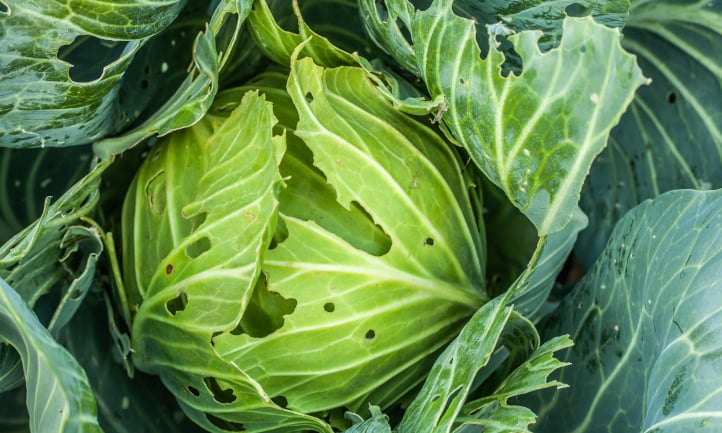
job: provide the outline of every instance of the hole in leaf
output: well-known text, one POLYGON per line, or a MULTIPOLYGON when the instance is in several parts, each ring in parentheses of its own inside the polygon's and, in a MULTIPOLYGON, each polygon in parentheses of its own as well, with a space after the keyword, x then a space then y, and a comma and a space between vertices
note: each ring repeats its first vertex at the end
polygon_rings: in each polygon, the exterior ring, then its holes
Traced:
POLYGON ((149 85, 149 81, 145 79, 144 79, 140 81, 140 86, 142 90, 146 90, 147 89, 149 85))
POLYGON ((174 266, 173 265, 169 263, 166 267, 165 270, 166 275, 170 275, 173 271, 174 270, 174 266))
POLYGON ((310 92, 308 92, 305 94, 305 98, 308 103, 314 102, 313 101, 314 98, 312 93, 310 92))
MULTIPOLYGON (((288 148, 280 167, 281 174, 288 179, 286 183, 287 187, 281 191, 280 210, 286 215, 315 222, 328 231, 337 235, 354 247, 379 257, 388 252, 391 246, 391 239, 364 208, 357 201, 352 201, 348 208, 338 203, 336 192, 324 175, 313 163, 313 153, 301 140, 290 134, 288 141, 288 148)), ((276 230, 272 247, 281 243, 288 233, 284 224, 276 230)))
POLYGON ((196 397, 199 397, 200 395, 200 391, 196 388, 190 385, 186 388, 188 392, 196 397))
POLYGON ((288 404, 287 398, 286 398, 283 396, 276 396, 271 399, 275 404, 283 408, 286 408, 288 404))
POLYGON ((241 432, 246 431, 245 426, 241 423, 234 422, 232 421, 224 420, 213 415, 208 413, 205 414, 205 415, 209 422, 218 428, 225 431, 237 432, 241 432))
POLYGON ((669 104, 673 104, 677 101, 677 97, 676 92, 672 91, 670 91, 667 95, 667 101, 669 104))
POLYGON ((405 23, 399 18, 397 18, 396 23, 396 25, 403 38, 405 39, 409 46, 413 46, 413 42, 411 34, 408 29, 405 23))
POLYGON ((586 45, 582 45, 579 50, 581 53, 585 53, 587 49, 586 45))
POLYGON ((1 0, 0 1, 0 14, 6 15, 10 15, 10 9, 8 5, 5 1, 1 0))
POLYGON ((430 400, 431 403, 438 401, 440 399, 440 395, 439 394, 435 394, 430 400))
POLYGON ((181 292, 174 298, 166 302, 166 307, 169 313, 175 316, 177 312, 184 311, 187 305, 188 299, 186 293, 181 292))
POLYGON ((447 411, 450 406, 456 398, 460 393, 463 387, 464 386, 459 386, 449 394, 448 398, 446 399, 446 403, 442 413, 447 411))
POLYGON ((366 341, 372 341, 375 339, 376 335, 375 331, 372 329, 371 329, 367 331, 364 337, 366 341))
POLYGON ((217 331, 212 333, 210 341, 211 346, 215 346, 215 342, 214 339, 218 336, 223 334, 223 332, 221 331, 217 331))
POLYGON ((434 244, 434 239, 430 237, 429 237, 425 239, 423 244, 425 245, 423 246, 433 246, 434 244))
POLYGON ((202 237, 194 242, 185 249, 185 253, 187 257, 191 259, 195 259, 207 251, 211 248, 211 243, 209 237, 202 237))
POLYGON ((191 224, 190 234, 194 233, 206 220, 208 215, 207 212, 201 212, 201 213, 188 217, 183 217, 187 219, 190 218, 191 224))
POLYGON ((569 5, 565 8, 565 12, 568 16, 573 17, 582 18, 580 17, 585 17, 591 14, 592 8, 579 3, 574 3, 569 5))
POLYGON ((166 186, 166 180, 165 171, 160 171, 152 177, 146 184, 145 189, 145 195, 149 205, 151 212, 157 215, 161 215, 164 211, 167 205, 166 186))
POLYGON ((279 217, 277 221, 276 228, 274 232, 273 236, 269 244, 269 251, 274 249, 285 240, 287 239, 288 235, 288 230, 284 220, 282 217, 279 217))
POLYGON ((212 394, 215 400, 221 403, 231 403, 236 400, 236 396, 234 394, 232 389, 222 389, 220 385, 217 380, 213 377, 205 377, 204 380, 205 385, 212 394))
POLYGON ((330 302, 329 303, 325 303, 323 307, 326 312, 332 312, 335 310, 335 306, 334 303, 330 302))
POLYGON ((123 41, 115 41, 103 39, 88 35, 82 35, 77 37, 70 43, 59 48, 57 58, 70 64, 69 75, 70 79, 75 82, 90 82, 101 78, 105 67, 119 59, 123 53, 127 42, 123 41))
POLYGON ((250 300, 245 312, 239 324, 231 333, 234 335, 246 334, 255 338, 262 338, 281 328, 284 322, 284 316, 291 314, 296 309, 297 302, 294 298, 287 299, 278 293, 268 289, 268 284, 266 275, 262 273, 261 276, 257 282, 250 300))

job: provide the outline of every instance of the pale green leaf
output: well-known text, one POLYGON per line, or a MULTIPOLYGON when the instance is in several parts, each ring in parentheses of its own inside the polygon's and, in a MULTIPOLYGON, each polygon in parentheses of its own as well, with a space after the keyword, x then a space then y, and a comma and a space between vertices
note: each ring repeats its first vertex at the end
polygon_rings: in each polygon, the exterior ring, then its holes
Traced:
POLYGON ((631 100, 635 90, 645 81, 632 56, 621 50, 618 31, 597 24, 590 18, 565 20, 560 47, 541 54, 537 44, 542 32, 526 31, 509 37, 524 63, 521 75, 502 76, 500 69, 505 57, 495 47, 493 37, 489 40, 492 47, 486 58, 481 59, 473 22, 454 15, 451 1, 443 0, 416 14, 411 32, 422 77, 432 97, 444 94, 449 109, 442 116, 443 123, 454 137, 466 148, 477 165, 535 225, 540 235, 549 234, 562 229, 569 221, 576 208, 581 187, 595 156, 604 148, 609 133, 631 100))
POLYGON ((283 159, 290 191, 281 195, 283 220, 288 236, 270 251, 262 268, 268 273, 268 290, 294 303, 294 309, 283 317, 281 328, 266 336, 222 334, 214 339, 217 350, 255 378, 272 397, 285 400, 289 408, 305 412, 317 412, 345 406, 353 411, 366 409, 368 401, 386 408, 421 380, 435 355, 486 297, 484 292, 482 239, 470 208, 467 188, 460 174, 459 160, 438 134, 394 108, 361 67, 322 68, 307 57, 294 63, 287 88, 301 118, 294 132, 310 150, 305 153, 289 138, 290 161, 283 159), (323 342, 324 351, 308 342, 323 342), (350 221, 367 219, 355 228, 350 221))
POLYGON ((458 336, 445 350, 431 369, 423 387, 407 410, 401 423, 398 428, 398 433, 450 432, 465 402, 476 375, 489 361, 510 316, 513 310, 506 305, 507 296, 496 298, 484 305, 474 314, 458 336))
POLYGON ((276 20, 266 0, 256 0, 253 9, 248 18, 249 29, 259 48, 272 60, 281 65, 290 67, 292 54, 300 44, 304 43, 304 54, 309 55, 320 64, 326 66, 352 65, 358 62, 354 56, 339 48, 326 38, 313 31, 306 23, 301 14, 301 9, 296 0, 292 1, 293 11, 296 16, 298 33, 282 28, 276 20))
POLYGON ((254 432, 311 430, 330 432, 321 420, 285 410, 273 403, 256 381, 236 366, 220 358, 214 350, 212 338, 219 332, 233 331, 250 302, 260 274, 260 265, 274 229, 277 203, 276 195, 281 182, 277 167, 284 149, 283 136, 271 136, 275 120, 270 105, 254 92, 246 94, 239 106, 223 106, 209 113, 195 126, 171 134, 151 151, 131 187, 124 206, 124 271, 131 308, 136 310, 132 328, 133 360, 139 369, 159 375, 191 419, 210 431, 240 430, 254 432))
POLYGON ((95 401, 84 371, 67 351, 56 342, 19 295, 0 277, 0 338, 19 352, 26 378, 27 394, 27 406, 30 417, 30 432, 39 433, 48 431, 73 433, 78 432, 103 432, 97 423, 95 401))
POLYGON ((546 336, 569 332, 576 345, 562 359, 573 364, 561 371, 560 379, 571 387, 557 393, 541 405, 539 432, 673 432, 716 431, 722 429, 722 381, 719 372, 722 367, 722 309, 718 300, 722 282, 722 190, 703 192, 685 190, 666 193, 633 209, 619 222, 599 260, 561 305, 545 331, 546 336))

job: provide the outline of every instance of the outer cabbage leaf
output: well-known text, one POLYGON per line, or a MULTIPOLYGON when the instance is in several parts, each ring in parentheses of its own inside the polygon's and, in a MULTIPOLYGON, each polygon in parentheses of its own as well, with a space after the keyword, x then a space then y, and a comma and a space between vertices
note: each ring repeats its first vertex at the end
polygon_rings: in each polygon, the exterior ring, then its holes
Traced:
MULTIPOLYGON (((462 411, 462 415, 456 421, 462 425, 455 429, 456 433, 478 431, 478 426, 483 426, 485 433, 529 433, 529 425, 536 422, 536 416, 528 407, 510 404, 510 399, 548 388, 562 389, 567 386, 556 380, 549 380, 549 376, 557 370, 569 365, 554 358, 554 352, 568 348, 573 344, 567 335, 553 338, 536 348, 533 353, 499 383, 491 394, 465 404, 462 411)), ((516 344, 524 344, 528 345, 529 341, 521 338, 516 344)))
POLYGON ((19 295, 0 277, 0 339, 18 351, 22 360, 27 386, 27 406, 30 417, 30 431, 36 433, 48 431, 61 432, 102 432, 96 420, 96 404, 85 373, 75 359, 61 346, 56 342, 19 295))
POLYGON ((110 332, 106 309, 103 298, 96 295, 86 300, 84 306, 62 332, 59 340, 85 369, 89 383, 94 393, 98 409, 98 421, 105 433, 164 433, 170 431, 181 431, 185 433, 199 433, 204 431, 183 415, 173 396, 163 385, 157 376, 151 376, 136 371, 131 379, 125 369, 115 358, 115 351, 109 338, 110 332))
POLYGON ((249 93, 230 114, 226 110, 235 108, 238 103, 209 113, 195 126, 171 134, 149 154, 129 191, 123 211, 124 272, 131 309, 135 310, 132 327, 133 359, 139 369, 159 375, 191 419, 210 431, 278 432, 304 430, 330 432, 322 421, 286 410, 273 403, 256 382, 236 366, 220 358, 212 345, 212 338, 216 333, 234 330, 251 299, 260 274, 260 266, 274 229, 277 203, 276 196, 281 182, 277 167, 285 146, 283 136, 272 137, 271 128, 275 122, 270 105, 255 93, 249 93))
POLYGON ((690 188, 704 190, 722 187, 722 46, 718 43, 722 36, 722 1, 677 2, 665 1, 634 1, 629 21, 624 31, 623 46, 637 55, 642 69, 652 80, 651 85, 640 90, 618 127, 613 130, 608 148, 601 154, 591 170, 588 182, 583 191, 581 204, 591 217, 590 228, 580 236, 581 247, 577 252, 584 265, 590 267, 603 248, 615 224, 628 210, 644 200, 674 189, 690 188))
POLYGON ((313 57, 315 61, 325 66, 352 65, 358 62, 354 56, 339 48, 326 38, 313 31, 306 23, 301 14, 301 9, 296 0, 292 2, 293 11, 296 16, 298 33, 284 29, 275 18, 266 0, 254 0, 254 7, 249 16, 249 27, 251 34, 262 51, 275 62, 284 66, 290 66, 292 56, 297 47, 303 43, 304 53, 313 57))
MULTIPOLYGON (((506 58, 496 39, 497 34, 507 35, 510 31, 507 27, 494 26, 488 41, 491 48, 484 59, 480 59, 476 21, 459 17, 452 12, 456 2, 449 0, 435 0, 428 9, 412 12, 409 7, 387 2, 389 16, 385 21, 373 4, 361 4, 371 16, 366 23, 382 45, 395 30, 384 26, 398 26, 398 20, 402 20, 411 34, 406 46, 413 49, 417 72, 433 98, 444 95, 447 106, 434 119, 442 121, 456 141, 465 147, 479 167, 533 222, 542 236, 560 230, 569 220, 576 207, 581 186, 593 159, 603 148, 610 130, 616 123, 643 79, 633 59, 620 48, 619 32, 594 23, 592 19, 565 20, 559 47, 542 54, 539 50, 541 31, 524 31, 509 37, 523 64, 522 73, 504 76, 501 70, 506 58)), ((411 54, 405 48, 399 56, 404 64, 410 62, 411 54)), ((522 10, 526 4, 509 7, 522 10)))
POLYGON ((46 197, 59 197, 86 174, 90 166, 91 151, 87 145, 64 149, 0 149, 0 244, 4 243, 43 214, 46 197))
POLYGON ((229 0, 219 2, 208 23, 206 31, 198 35, 193 46, 193 61, 187 76, 174 93, 153 113, 132 129, 119 136, 106 138, 95 143, 94 150, 101 158, 107 158, 111 155, 119 153, 153 135, 164 135, 176 130, 188 127, 199 121, 209 109, 218 91, 219 73, 229 61, 229 55, 235 53, 234 48, 246 18, 251 8, 251 0, 229 0))
MULTIPOLYGON (((31 308, 35 307, 39 300, 43 300, 35 311, 55 336, 74 314, 90 289, 99 256, 103 249, 99 234, 78 221, 93 211, 97 202, 100 177, 108 164, 99 164, 54 202, 47 198, 41 210, 28 203, 26 213, 42 212, 37 219, 0 246, 0 277, 13 287, 31 308)), ((19 386, 24 379, 20 359, 8 346, 0 346, 0 389, 7 390, 19 386)), ((78 174, 72 171, 64 173, 40 170, 54 166, 41 157, 34 161, 26 181, 27 200, 39 200, 34 194, 43 189, 44 182, 32 183, 36 176, 44 175, 62 185, 65 176, 78 174)), ((63 149, 51 151, 68 157, 79 154, 74 150, 63 149)), ((45 155, 45 150, 31 152, 28 156, 45 155)), ((23 200, 22 195, 12 194, 12 200, 23 200)), ((15 151, 6 150, 6 156, 15 151)), ((57 161, 68 161, 62 157, 57 161)), ((21 218, 30 217, 22 214, 21 218)))
MULTIPOLYGON (((458 15, 473 20, 477 28, 476 39, 484 56, 489 51, 487 26, 501 27, 507 33, 518 32, 526 30, 541 30, 544 34, 539 40, 539 48, 544 52, 557 46, 561 38, 563 21, 566 16, 580 17, 590 15, 599 23, 612 27, 622 27, 626 20, 629 8, 629 0, 590 1, 586 0, 506 0, 498 1, 454 0, 453 9, 458 15)), ((411 25, 415 5, 421 8, 430 1, 386 0, 382 2, 371 0, 361 0, 359 4, 369 36, 380 46, 408 70, 420 76, 413 45, 405 32, 411 25)), ((518 57, 509 44, 499 47, 515 67, 521 67, 518 57)))
POLYGON ((344 431, 344 433, 391 433, 391 428, 388 421, 388 417, 382 414, 382 413, 378 407, 372 406, 370 408, 371 418, 357 422, 350 428, 344 431))
POLYGON ((514 433, 527 431, 528 425, 535 421, 535 416, 528 408, 507 404, 510 398, 551 387, 564 387, 557 381, 548 381, 548 375, 566 364, 555 359, 552 353, 572 345, 567 336, 552 339, 539 347, 539 337, 533 325, 508 306, 509 298, 508 294, 496 298, 479 309, 466 325, 460 334, 436 361, 423 387, 408 409, 398 429, 398 433, 449 432, 478 431, 479 426, 483 426, 484 431, 514 433), (479 372, 489 364, 499 344, 507 346, 512 354, 509 358, 512 370, 503 374, 499 382, 490 393, 472 401, 466 400, 478 385, 479 372), (513 363, 517 351, 514 346, 524 352, 522 363, 513 363))
POLYGON ((571 386, 541 405, 539 432, 670 432, 715 431, 722 429, 722 380, 719 373, 722 366, 722 308, 718 299, 722 284, 722 190, 703 192, 685 190, 666 193, 633 209, 617 225, 600 259, 562 304, 545 330, 546 335, 571 334, 576 346, 563 358, 573 364, 562 371, 560 379, 571 386))
POLYGON ((116 131, 119 109, 116 99, 123 74, 143 42, 170 24, 184 5, 183 1, 126 2, 113 4, 32 0, 4 0, 0 18, 0 41, 3 47, 3 55, 0 61, 0 75, 2 83, 0 96, 0 145, 10 147, 67 146, 88 143, 95 139, 116 131), (74 47, 70 44, 80 45, 79 49, 92 49, 97 56, 76 67, 59 58, 64 46, 74 47))
POLYGON ((500 69, 505 57, 494 46, 494 41, 490 38, 491 50, 485 59, 479 60, 480 51, 475 41, 476 31, 473 22, 453 15, 451 1, 435 1, 431 7, 416 14, 411 30, 418 65, 431 96, 445 95, 448 107, 441 120, 456 140, 467 149, 475 162, 482 170, 534 224, 541 236, 561 230, 569 221, 577 206, 580 189, 594 158, 604 147, 609 133, 631 100, 635 89, 645 81, 633 58, 621 49, 618 30, 609 29, 589 19, 565 19, 562 39, 559 47, 541 55, 537 45, 541 32, 528 30, 509 37, 524 63, 522 75, 501 76, 500 69))
POLYGON ((306 57, 294 63, 287 89, 301 117, 294 132, 312 152, 314 164, 289 142, 290 162, 283 158, 290 191, 281 195, 281 208, 287 236, 268 252, 263 268, 267 275, 267 290, 295 303, 272 334, 259 336, 249 332, 214 337, 215 349, 258 381, 271 396, 286 403, 288 408, 304 412, 320 412, 341 407, 364 411, 368 401, 385 408, 420 381, 439 349, 452 338, 467 317, 485 300, 483 270, 483 239, 470 209, 467 187, 461 176, 458 158, 436 133, 395 109, 361 67, 322 68, 306 57), (362 217, 376 224, 351 225, 348 221, 362 217), (324 341, 323 350, 308 341, 324 341), (323 177, 333 189, 323 185, 323 177))

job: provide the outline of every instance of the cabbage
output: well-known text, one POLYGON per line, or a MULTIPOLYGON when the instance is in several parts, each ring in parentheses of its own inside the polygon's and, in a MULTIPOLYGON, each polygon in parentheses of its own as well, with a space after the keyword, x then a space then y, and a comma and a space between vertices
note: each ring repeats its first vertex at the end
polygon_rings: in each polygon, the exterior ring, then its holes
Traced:
POLYGON ((195 126, 170 134, 153 147, 128 191, 123 210, 124 269, 129 301, 133 308, 132 343, 135 364, 143 370, 160 375, 171 389, 182 387, 183 403, 209 422, 253 423, 253 412, 263 410, 270 415, 304 419, 302 413, 332 417, 348 410, 366 414, 370 403, 387 409, 422 381, 442 348, 453 339, 472 314, 489 299, 484 288, 485 238, 470 195, 478 195, 464 176, 458 155, 434 129, 396 109, 361 67, 323 68, 307 58, 296 60, 288 77, 278 72, 264 74, 248 86, 219 93, 213 109, 195 126))

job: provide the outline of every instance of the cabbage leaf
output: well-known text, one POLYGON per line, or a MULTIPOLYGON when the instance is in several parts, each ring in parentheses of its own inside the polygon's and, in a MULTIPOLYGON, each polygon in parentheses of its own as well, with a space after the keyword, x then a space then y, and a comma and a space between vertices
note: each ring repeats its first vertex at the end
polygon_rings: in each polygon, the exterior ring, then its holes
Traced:
POLYGON ((579 432, 634 431, 646 432, 713 431, 722 424, 722 380, 718 373, 722 365, 721 353, 722 311, 718 302, 722 281, 722 191, 671 191, 641 204, 620 220, 599 260, 561 305, 543 332, 548 336, 569 331, 576 345, 560 359, 573 363, 561 371, 560 380, 571 385, 540 406, 538 432, 579 432))
POLYGON ((628 211, 642 201, 671 190, 687 188, 706 190, 722 188, 722 47, 718 42, 722 36, 722 1, 701 1, 682 5, 675 2, 633 1, 630 18, 624 32, 623 47, 636 55, 642 68, 652 81, 651 85, 641 89, 618 126, 612 132, 607 149, 601 154, 593 167, 582 194, 581 206, 590 216, 590 227, 580 236, 580 243, 586 247, 578 250, 577 254, 585 267, 590 267, 601 252, 616 222, 628 211))

